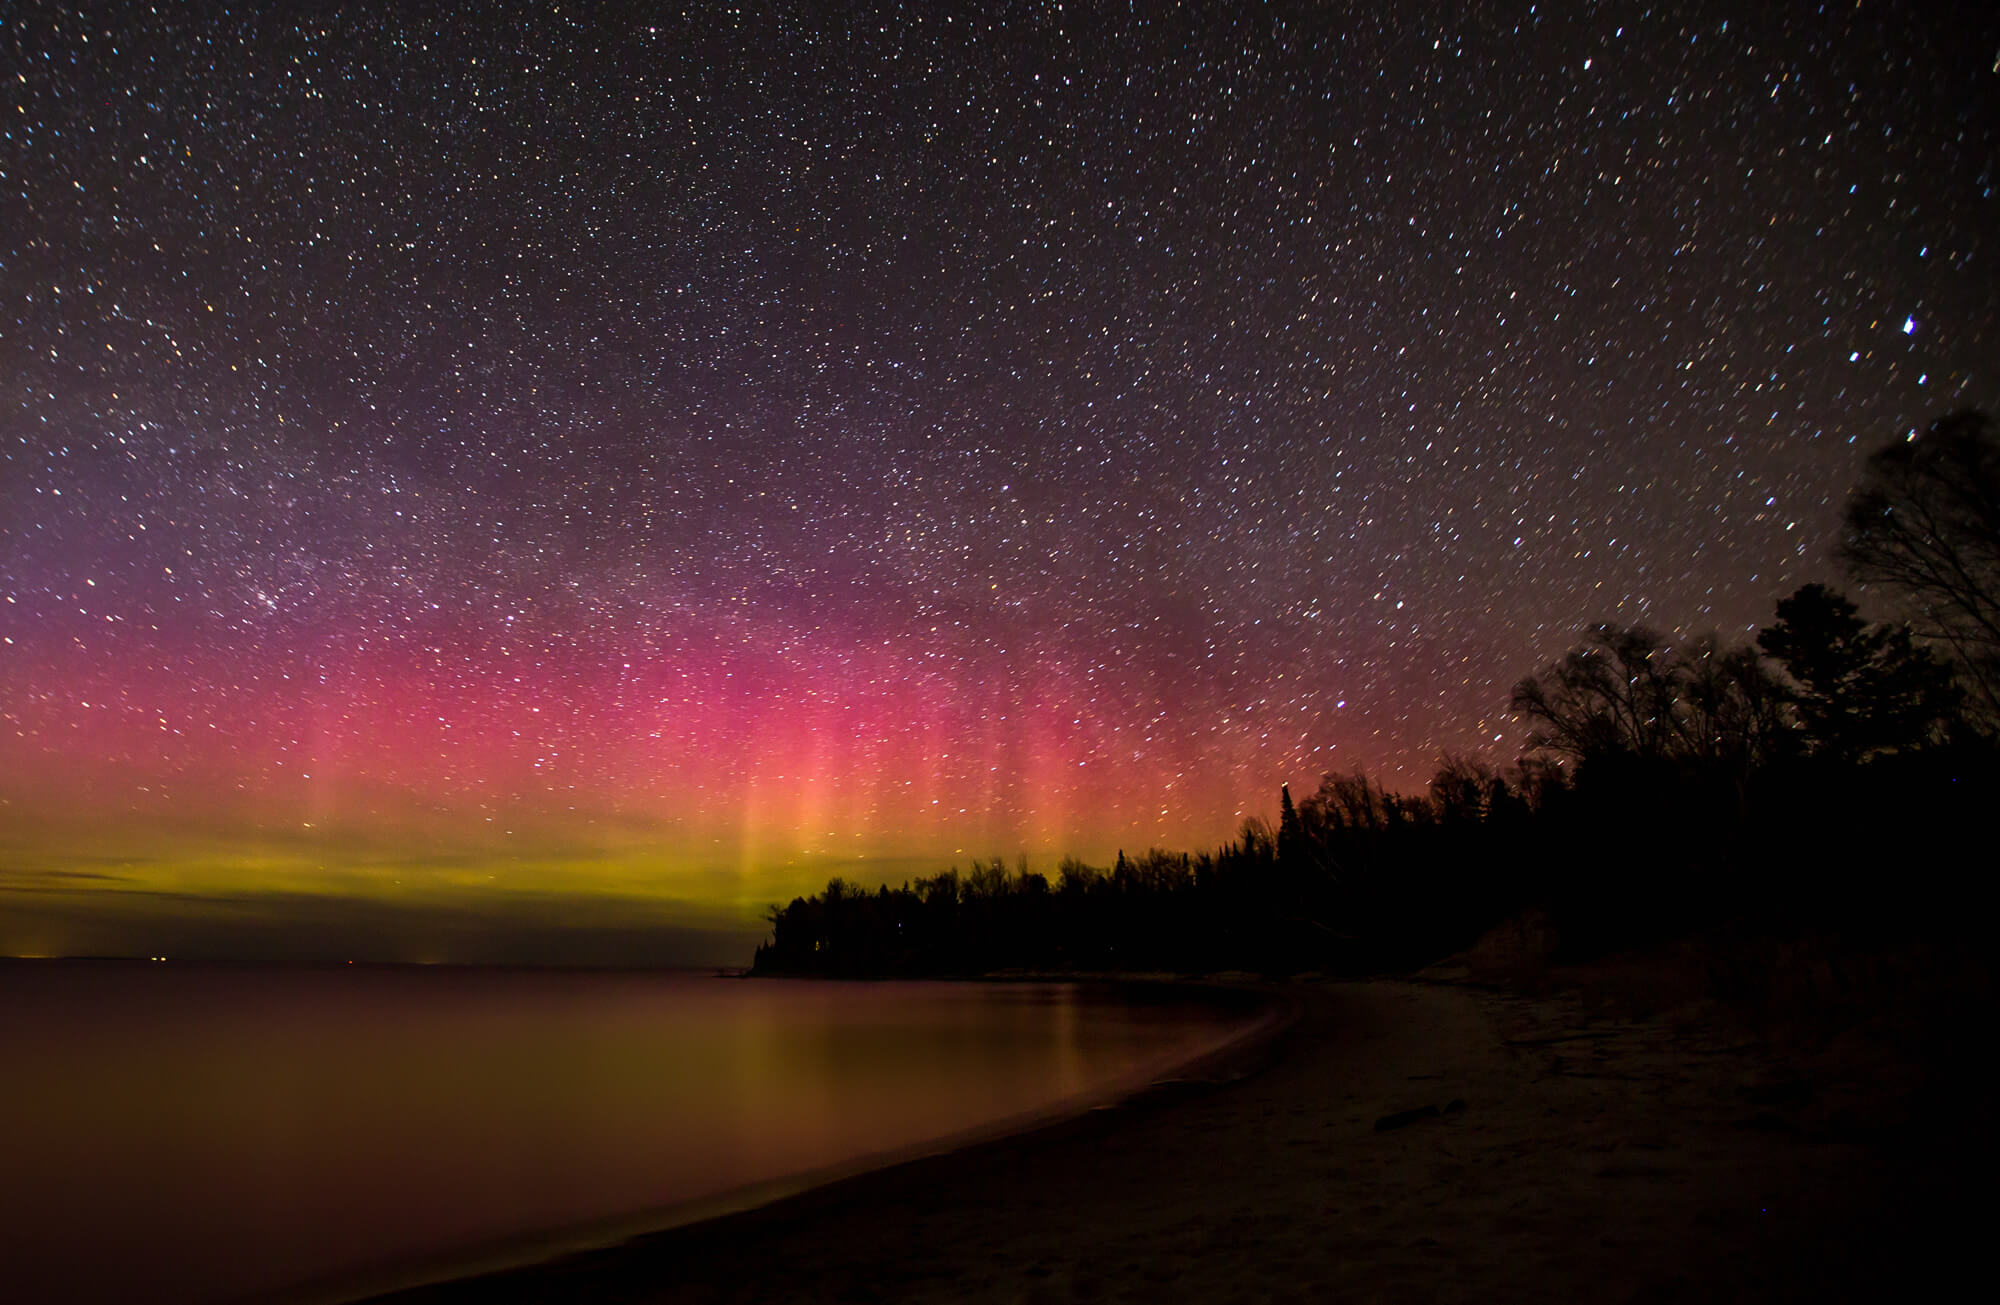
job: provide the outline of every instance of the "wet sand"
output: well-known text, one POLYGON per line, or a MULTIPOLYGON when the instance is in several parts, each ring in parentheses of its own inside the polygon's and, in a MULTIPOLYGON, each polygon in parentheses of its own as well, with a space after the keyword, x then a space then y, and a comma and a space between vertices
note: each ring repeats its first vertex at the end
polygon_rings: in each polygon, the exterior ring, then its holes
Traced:
POLYGON ((1590 1013, 1576 995, 1531 996, 1443 981, 1286 984, 1300 1018, 1253 1062, 1206 1066, 1208 1081, 1174 1083, 1059 1125, 841 1181, 761 1208, 525 1270, 461 1280, 381 1298, 405 1305, 496 1305, 501 1302, 1042 1301, 1820 1301, 1939 1297, 1981 1252, 1994 1204, 1982 1173, 1992 1134, 1986 1101, 1965 1100, 1958 1120, 1851 1109, 1830 1115, 1762 1045, 1705 1018, 1629 1020, 1590 1013), (1377 1127, 1388 1117, 1432 1108, 1400 1127, 1377 1127))

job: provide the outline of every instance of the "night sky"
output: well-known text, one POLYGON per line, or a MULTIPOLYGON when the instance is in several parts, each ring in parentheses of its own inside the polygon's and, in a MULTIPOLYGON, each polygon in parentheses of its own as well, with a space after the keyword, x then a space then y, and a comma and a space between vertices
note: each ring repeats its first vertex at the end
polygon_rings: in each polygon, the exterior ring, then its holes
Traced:
POLYGON ((746 957, 758 907, 838 875, 895 882, 969 858, 1211 846, 1331 768, 1421 788, 1442 749, 1513 758, 1507 689, 1601 619, 1742 639, 1800 582, 1831 578, 1838 506, 1871 448, 1956 407, 2000 404, 1993 265, 2000 252, 2000 25, 1893 5, 1401 4, 1354 7, 1232 6, 451 6, 448 18, 299 6, 9 6, 0 57, 0 952, 266 950, 443 959, 640 948, 639 928, 680 958, 746 957))

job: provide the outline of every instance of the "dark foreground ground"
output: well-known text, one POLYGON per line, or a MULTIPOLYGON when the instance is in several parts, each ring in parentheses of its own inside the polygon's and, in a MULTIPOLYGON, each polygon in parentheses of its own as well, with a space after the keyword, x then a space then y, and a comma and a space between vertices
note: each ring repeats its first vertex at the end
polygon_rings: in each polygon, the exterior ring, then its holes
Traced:
POLYGON ((1946 1298, 1987 1277, 1994 1105, 1972 1081, 1884 1058, 1875 1042, 1820 1038, 1790 1046, 1700 1003, 1638 1018, 1629 1000, 1611 1014, 1601 999, 1609 981, 1529 992, 1476 985, 1462 966, 1413 980, 1287 985, 1301 1018, 1255 1065, 1224 1066, 1214 1082, 1176 1084, 1046 1130, 861 1176, 756 1210, 559 1262, 382 1297, 402 1305, 498 1305, 503 1302, 1043 1301, 1806 1301, 1946 1298), (1384 1117, 1439 1107, 1395 1128, 1384 1117))

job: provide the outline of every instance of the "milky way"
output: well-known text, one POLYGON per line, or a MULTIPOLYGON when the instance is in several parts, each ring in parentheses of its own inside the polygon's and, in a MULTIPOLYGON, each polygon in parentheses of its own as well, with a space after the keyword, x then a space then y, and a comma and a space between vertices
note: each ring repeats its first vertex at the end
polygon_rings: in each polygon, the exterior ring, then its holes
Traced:
POLYGON ((262 893, 554 903, 591 897, 725 905, 724 915, 834 873, 892 879, 967 857, 1209 845, 1330 768, 1418 787, 1442 750, 1513 756, 1506 688, 1602 619, 1741 639, 1795 585, 1837 576, 1830 543, 1841 500, 1871 448, 1950 409, 2000 401, 1994 280, 2000 26, 1896 6, 1402 5, 1337 17, 1311 7, 731 6, 687 10, 455 6, 449 19, 192 6, 17 9, 0 52, 0 887, 68 919, 115 890, 185 903, 262 893))

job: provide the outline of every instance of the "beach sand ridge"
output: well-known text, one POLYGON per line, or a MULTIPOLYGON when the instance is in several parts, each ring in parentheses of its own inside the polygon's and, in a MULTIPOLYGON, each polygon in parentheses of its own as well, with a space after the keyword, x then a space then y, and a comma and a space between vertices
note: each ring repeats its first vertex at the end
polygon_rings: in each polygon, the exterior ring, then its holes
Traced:
POLYGON ((1965 1159, 1945 1140, 1904 1128, 1877 1137, 1820 1128, 1787 1067, 1760 1043, 1699 1012, 1637 1020, 1592 1012, 1576 994, 1530 995, 1456 982, 1378 981, 1284 985, 1302 1013, 1260 1072, 1224 1085, 1180 1085, 1034 1133, 857 1177, 760 1209, 537 1268, 404 1293, 399 1302, 606 1301, 697 1303, 789 1301, 1139 1302, 1856 1300, 1939 1291, 1965 1259, 1983 1205, 1964 1201, 1965 1159))

